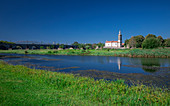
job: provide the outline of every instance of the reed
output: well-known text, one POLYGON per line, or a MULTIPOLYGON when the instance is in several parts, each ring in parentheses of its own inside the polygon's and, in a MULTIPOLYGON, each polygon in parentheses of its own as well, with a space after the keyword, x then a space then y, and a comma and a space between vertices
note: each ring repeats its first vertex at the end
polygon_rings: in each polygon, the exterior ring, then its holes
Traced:
POLYGON ((26 54, 24 53, 29 54, 42 54, 47 55, 45 54, 52 55, 85 55, 102 56, 112 56, 129 57, 139 57, 156 58, 170 58, 170 50, 169 48, 163 49, 165 48, 161 48, 157 49, 112 49, 96 50, 68 50, 70 49, 64 50, 53 50, 49 49, 39 50, 0 50, 0 53, 9 53, 26 54))

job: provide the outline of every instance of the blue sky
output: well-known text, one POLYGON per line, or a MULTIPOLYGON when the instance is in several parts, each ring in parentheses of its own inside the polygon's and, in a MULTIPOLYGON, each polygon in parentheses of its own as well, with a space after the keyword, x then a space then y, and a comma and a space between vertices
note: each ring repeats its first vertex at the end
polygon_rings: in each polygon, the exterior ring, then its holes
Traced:
POLYGON ((170 0, 0 0, 0 40, 15 41, 25 40, 32 41, 42 41, 46 43, 51 43, 54 41, 57 43, 65 43, 70 44, 77 40, 80 43, 94 43, 103 42, 103 43, 107 40, 117 40, 118 31, 121 30, 123 36, 123 40, 128 39, 132 36, 141 35, 145 36, 150 33, 158 36, 160 35, 164 38, 170 38, 170 0))

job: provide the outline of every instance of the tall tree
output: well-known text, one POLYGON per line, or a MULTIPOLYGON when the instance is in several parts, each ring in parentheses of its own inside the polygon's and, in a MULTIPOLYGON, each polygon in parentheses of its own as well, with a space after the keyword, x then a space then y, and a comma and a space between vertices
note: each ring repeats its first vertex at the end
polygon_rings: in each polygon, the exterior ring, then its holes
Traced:
POLYGON ((136 47, 136 41, 135 37, 132 36, 129 41, 129 46, 133 48, 136 47))
POLYGON ((150 49, 159 47, 159 40, 156 38, 153 37, 145 39, 143 43, 142 44, 142 48, 150 49))
POLYGON ((164 40, 162 37, 163 36, 158 36, 157 39, 159 40, 160 44, 160 46, 163 46, 164 40))
POLYGON ((144 36, 140 35, 136 36, 135 35, 136 44, 136 48, 141 48, 142 47, 142 43, 144 40, 145 39, 144 36))
POLYGON ((129 43, 129 39, 126 39, 125 41, 125 45, 124 43, 125 46, 126 48, 129 43))
POLYGON ((79 44, 76 40, 72 45, 78 46, 79 44))
POLYGON ((164 46, 169 47, 170 47, 170 38, 169 38, 165 40, 164 45, 164 46))
POLYGON ((149 34, 145 37, 145 39, 152 38, 150 37, 156 38, 156 35, 150 34, 149 34))

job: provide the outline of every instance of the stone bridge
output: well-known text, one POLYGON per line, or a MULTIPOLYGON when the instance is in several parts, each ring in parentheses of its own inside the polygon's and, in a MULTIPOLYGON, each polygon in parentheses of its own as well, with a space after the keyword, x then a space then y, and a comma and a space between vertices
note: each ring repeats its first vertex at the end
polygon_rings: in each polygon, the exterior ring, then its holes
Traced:
MULTIPOLYGON (((49 44, 0 44, 0 48, 1 50, 16 49, 32 49, 30 50, 39 49, 47 49, 51 48, 54 49, 58 49, 59 47, 59 45, 49 44)), ((76 49, 77 47, 78 46, 70 45, 64 45, 64 48, 62 49, 67 49, 71 48, 76 49)))

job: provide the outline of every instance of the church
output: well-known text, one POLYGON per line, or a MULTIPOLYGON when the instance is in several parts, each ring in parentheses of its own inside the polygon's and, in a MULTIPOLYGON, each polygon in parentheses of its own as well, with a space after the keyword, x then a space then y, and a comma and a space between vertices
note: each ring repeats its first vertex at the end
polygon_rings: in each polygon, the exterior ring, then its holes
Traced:
POLYGON ((124 43, 122 43, 122 35, 120 30, 119 29, 118 40, 119 41, 106 41, 105 43, 105 47, 103 48, 120 48, 124 46, 124 43))

